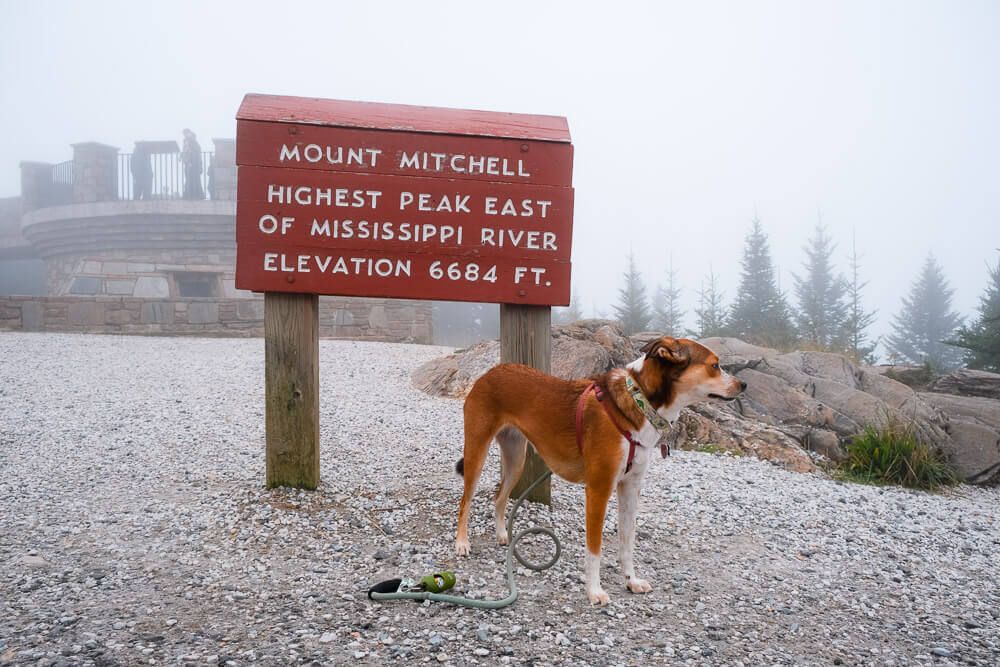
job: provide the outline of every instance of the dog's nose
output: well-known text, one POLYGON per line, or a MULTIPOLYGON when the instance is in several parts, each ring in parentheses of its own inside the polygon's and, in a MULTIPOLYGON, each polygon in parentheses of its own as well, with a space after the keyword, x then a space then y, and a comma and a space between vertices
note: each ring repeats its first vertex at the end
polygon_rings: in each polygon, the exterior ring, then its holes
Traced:
POLYGON ((741 391, 745 391, 747 387, 747 383, 745 381, 741 381, 740 383, 741 391))

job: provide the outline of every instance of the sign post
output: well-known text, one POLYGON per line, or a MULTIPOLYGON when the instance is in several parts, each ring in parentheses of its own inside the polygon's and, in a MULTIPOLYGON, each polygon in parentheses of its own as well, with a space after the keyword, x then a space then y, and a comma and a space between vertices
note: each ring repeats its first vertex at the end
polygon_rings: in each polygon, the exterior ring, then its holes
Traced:
MULTIPOLYGON (((551 372, 551 308, 542 306, 526 306, 510 304, 500 304, 500 363, 522 363, 547 373, 551 372)), ((532 445, 528 452, 522 474, 511 493, 511 497, 517 498, 537 479, 549 470, 532 445)), ((551 506, 551 477, 535 487, 526 499, 551 506)))
POLYGON ((269 292, 264 297, 265 319, 265 379, 266 487, 287 486, 314 490, 319 484, 319 413, 318 296, 313 294, 292 294, 269 292))
MULTIPOLYGON (((569 305, 573 208, 572 149, 566 118, 247 94, 237 115, 237 288, 265 293, 267 484, 315 488, 319 481, 318 418, 318 294, 501 303, 501 361, 516 361, 549 371, 551 305, 569 305)), ((524 477, 535 478, 530 463, 524 477)))

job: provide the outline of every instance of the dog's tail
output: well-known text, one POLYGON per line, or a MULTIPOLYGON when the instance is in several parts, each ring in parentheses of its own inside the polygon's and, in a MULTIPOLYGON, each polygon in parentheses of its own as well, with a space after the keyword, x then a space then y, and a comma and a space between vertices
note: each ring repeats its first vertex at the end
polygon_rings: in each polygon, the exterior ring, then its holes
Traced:
POLYGON ((464 456, 456 462, 455 469, 456 473, 460 476, 464 476, 464 456))

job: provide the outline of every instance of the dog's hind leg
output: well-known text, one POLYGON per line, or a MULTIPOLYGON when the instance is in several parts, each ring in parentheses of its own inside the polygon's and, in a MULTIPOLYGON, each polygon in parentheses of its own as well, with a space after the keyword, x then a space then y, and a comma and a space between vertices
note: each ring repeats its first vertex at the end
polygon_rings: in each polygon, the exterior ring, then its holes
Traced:
POLYGON ((464 482, 464 489, 459 509, 455 546, 456 554, 460 556, 469 554, 471 550, 468 534, 469 515, 471 503, 488 453, 491 441, 499 425, 494 423, 481 411, 470 410, 467 400, 465 414, 465 434, 464 455, 460 464, 464 482))
POLYGON ((517 429, 510 425, 501 429, 496 437, 501 453, 501 479, 495 495, 495 520, 497 540, 500 545, 508 545, 509 537, 506 527, 505 515, 508 501, 511 491, 520 477, 525 463, 527 443, 526 437, 517 429))

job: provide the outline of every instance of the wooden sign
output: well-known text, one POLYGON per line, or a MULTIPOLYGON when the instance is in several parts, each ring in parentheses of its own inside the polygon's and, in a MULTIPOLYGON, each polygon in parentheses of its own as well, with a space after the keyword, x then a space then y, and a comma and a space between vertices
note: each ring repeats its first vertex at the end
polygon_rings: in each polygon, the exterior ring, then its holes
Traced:
POLYGON ((448 300, 548 306, 569 304, 573 206, 572 147, 565 118, 247 94, 237 115, 237 288, 254 291, 448 300))

